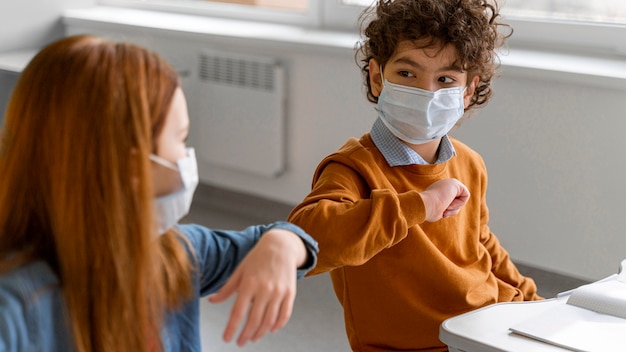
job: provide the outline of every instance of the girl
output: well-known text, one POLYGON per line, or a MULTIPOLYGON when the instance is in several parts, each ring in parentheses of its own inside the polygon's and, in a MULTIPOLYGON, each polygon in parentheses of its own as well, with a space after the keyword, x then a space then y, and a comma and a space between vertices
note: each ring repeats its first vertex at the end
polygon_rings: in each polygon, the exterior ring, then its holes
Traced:
POLYGON ((16 86, 6 114, 0 164, 0 351, 200 351, 198 297, 217 292, 210 300, 219 303, 238 292, 223 338, 229 342, 247 315, 237 342, 241 345, 282 327, 290 316, 295 293, 295 281, 316 263, 317 244, 297 226, 280 222, 265 226, 253 226, 240 232, 214 231, 196 225, 174 225, 188 210, 198 179, 194 150, 185 146, 189 125, 185 100, 175 71, 157 55, 139 47, 88 36, 76 36, 60 40, 44 48, 25 69, 16 86))

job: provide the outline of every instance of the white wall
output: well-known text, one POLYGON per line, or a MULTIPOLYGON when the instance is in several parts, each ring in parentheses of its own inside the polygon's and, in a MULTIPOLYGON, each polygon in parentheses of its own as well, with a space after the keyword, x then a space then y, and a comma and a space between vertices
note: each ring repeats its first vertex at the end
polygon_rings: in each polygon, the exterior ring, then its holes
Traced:
MULTIPOLYGON (((626 258, 626 235, 623 230, 625 205, 622 199, 626 193, 626 159, 623 155, 626 145, 623 133, 626 127, 623 102, 626 97, 626 82, 603 86, 601 79, 560 79, 561 73, 536 70, 519 70, 512 66, 504 66, 502 76, 494 83, 496 94, 489 104, 453 133, 483 155, 490 173, 489 203, 492 217, 491 226, 514 259, 527 264, 589 280, 598 279, 615 272, 621 259, 626 258)), ((366 102, 362 90, 361 79, 350 48, 326 50, 255 40, 217 36, 179 35, 168 31, 157 32, 122 26, 113 28, 99 24, 85 26, 71 25, 68 33, 89 32, 123 37, 153 48, 177 65, 189 68, 193 75, 196 68, 196 52, 205 47, 278 57, 288 68, 289 98, 287 108, 288 137, 287 172, 275 179, 257 177, 205 164, 201 165, 201 178, 205 182, 292 204, 299 202, 309 190, 311 176, 320 159, 338 148, 348 138, 367 131, 375 116, 372 105, 366 102)), ((189 94, 203 93, 194 90, 194 78, 186 78, 184 85, 189 94)), ((194 130, 190 140, 202 138, 202 131, 194 130)), ((194 116, 194 107, 190 106, 192 120, 210 118, 206 116, 194 116)), ((197 153, 219 153, 219 150, 201 150, 197 153)))
MULTIPOLYGON (((64 35, 64 29, 61 19, 61 14, 65 8, 81 8, 93 6, 97 0, 5 0, 0 3, 0 55, 11 52, 38 48, 64 35)), ((0 69, 0 123, 2 122, 6 104, 18 76, 13 72, 0 69)))
POLYGON ((28 0, 10 1, 9 0, 0 2, 0 21, 2 28, 0 32, 0 53, 13 50, 35 48, 39 47, 63 35, 63 27, 61 21, 61 14, 64 9, 69 8, 78 8, 87 7, 95 5, 96 0, 28 0))
MULTIPOLYGON (((361 86, 361 79, 350 49, 333 50, 235 38, 215 37, 163 31, 158 33, 140 28, 124 26, 111 27, 100 23, 82 23, 68 25, 68 34, 90 33, 139 43, 158 52, 179 69, 190 72, 190 77, 183 79, 183 85, 189 105, 192 128, 190 135, 190 145, 204 137, 201 130, 193 129, 194 119, 199 126, 199 120, 215 118, 210 116, 203 116, 194 111, 194 101, 212 99, 198 87, 198 54, 204 49, 221 50, 246 54, 276 57, 287 70, 287 84, 286 121, 287 126, 286 171, 277 178, 263 177, 202 163, 202 153, 220 153, 220 150, 197 150, 201 181, 291 204, 297 204, 308 192, 313 172, 321 158, 337 149, 349 136, 359 136, 368 130, 375 117, 373 106, 365 101, 361 86)), ((246 142, 245 136, 240 136, 242 144, 246 142)), ((251 149, 259 147, 250 144, 251 149)))
POLYGON ((626 80, 622 89, 605 88, 582 83, 578 84, 532 78, 516 73, 513 68, 503 67, 503 76, 494 83, 496 94, 488 107, 462 125, 455 134, 482 154, 489 170, 490 184, 488 196, 491 218, 491 227, 514 258, 525 263, 587 279, 598 279, 617 271, 619 262, 626 257, 626 235, 624 228, 626 205, 623 200, 626 193, 626 137, 626 116, 623 105, 626 94, 626 80))

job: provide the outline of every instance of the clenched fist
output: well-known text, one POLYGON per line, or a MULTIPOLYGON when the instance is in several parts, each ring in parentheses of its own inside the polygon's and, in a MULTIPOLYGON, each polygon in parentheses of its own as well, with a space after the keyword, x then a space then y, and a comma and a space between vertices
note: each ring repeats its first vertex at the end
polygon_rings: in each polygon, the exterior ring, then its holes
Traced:
POLYGON ((456 179, 452 178, 438 181, 430 185, 427 189, 420 193, 424 202, 426 210, 426 221, 433 222, 458 214, 461 209, 468 201, 470 194, 466 186, 456 179))

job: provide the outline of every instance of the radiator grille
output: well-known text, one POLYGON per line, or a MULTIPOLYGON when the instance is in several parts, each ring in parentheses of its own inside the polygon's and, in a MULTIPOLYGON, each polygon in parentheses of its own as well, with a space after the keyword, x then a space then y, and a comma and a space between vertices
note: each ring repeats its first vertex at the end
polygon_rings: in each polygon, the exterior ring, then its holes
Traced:
POLYGON ((199 76, 202 81, 221 83, 256 89, 271 90, 275 89, 275 83, 274 70, 276 63, 263 60, 241 57, 219 53, 204 52, 200 56, 200 63, 199 76))

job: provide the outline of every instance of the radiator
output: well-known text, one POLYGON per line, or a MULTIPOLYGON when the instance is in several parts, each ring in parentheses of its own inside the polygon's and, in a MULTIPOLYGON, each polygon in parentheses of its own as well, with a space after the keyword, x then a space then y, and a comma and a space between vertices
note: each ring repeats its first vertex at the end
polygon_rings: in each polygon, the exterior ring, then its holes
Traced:
POLYGON ((194 141, 199 161, 265 177, 277 177, 285 170, 285 71, 276 58, 246 55, 210 50, 202 50, 199 57, 198 84, 192 93, 194 97, 190 102, 190 111, 194 141))

